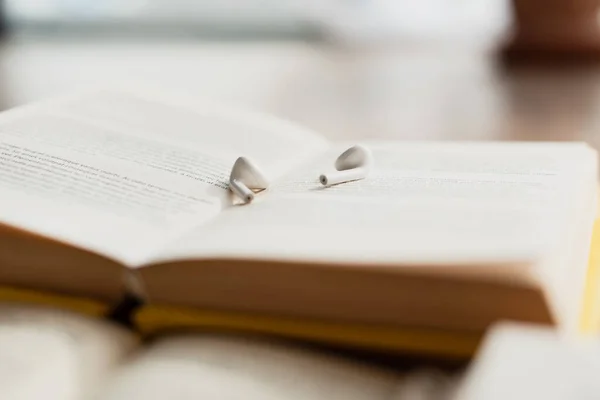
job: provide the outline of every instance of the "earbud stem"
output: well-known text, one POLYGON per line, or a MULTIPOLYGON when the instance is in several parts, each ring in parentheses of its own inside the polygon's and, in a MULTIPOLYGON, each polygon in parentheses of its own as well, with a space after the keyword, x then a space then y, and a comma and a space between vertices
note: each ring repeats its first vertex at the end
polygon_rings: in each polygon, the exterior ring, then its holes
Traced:
POLYGON ((248 188, 245 184, 240 181, 236 179, 232 179, 230 182, 230 187, 233 193, 241 199, 245 203, 250 203, 254 198, 254 192, 248 188))
POLYGON ((324 174, 319 177, 320 182, 325 186, 329 186, 334 185, 341 183, 363 179, 366 177, 368 171, 364 168, 354 168, 352 169, 332 172, 327 174, 324 174))

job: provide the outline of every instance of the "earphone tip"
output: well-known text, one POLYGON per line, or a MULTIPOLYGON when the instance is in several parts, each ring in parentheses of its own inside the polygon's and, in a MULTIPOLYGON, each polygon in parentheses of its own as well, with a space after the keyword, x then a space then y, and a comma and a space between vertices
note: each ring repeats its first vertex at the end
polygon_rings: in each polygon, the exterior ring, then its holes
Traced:
POLYGON ((327 176, 325 175, 320 175, 319 180, 322 185, 327 185, 328 181, 327 176))
POLYGON ((263 189, 267 188, 269 184, 268 180, 256 164, 246 157, 239 157, 235 162, 230 174, 230 181, 236 179, 241 181, 251 189, 263 189))
POLYGON ((372 162, 372 154, 370 150, 366 147, 362 145, 357 144, 347 149, 336 159, 335 164, 335 169, 339 171, 351 169, 361 167, 365 168, 369 166, 372 162))

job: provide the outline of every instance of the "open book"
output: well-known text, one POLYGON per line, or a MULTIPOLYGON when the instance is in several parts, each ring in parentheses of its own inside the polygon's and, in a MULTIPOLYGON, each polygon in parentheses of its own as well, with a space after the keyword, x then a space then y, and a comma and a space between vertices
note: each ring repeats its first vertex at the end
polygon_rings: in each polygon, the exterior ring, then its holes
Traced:
POLYGON ((596 327, 595 296, 597 279, 587 280, 590 246, 596 211, 597 169, 596 153, 583 143, 419 143, 362 141, 373 152, 374 167, 367 179, 325 188, 318 181, 319 175, 332 169, 336 157, 353 143, 331 143, 321 136, 288 123, 183 97, 145 91, 100 90, 82 93, 11 110, 0 115, 0 296, 46 302, 55 301, 99 313, 119 300, 125 291, 134 291, 147 301, 136 316, 140 327, 147 332, 190 327, 252 331, 344 345, 465 355, 472 352, 485 329, 500 318, 556 325, 570 331, 596 327), (238 205, 228 188, 229 171, 238 156, 250 157, 265 173, 272 184, 248 205, 238 205), (72 303, 71 298, 85 298, 85 303, 72 303))

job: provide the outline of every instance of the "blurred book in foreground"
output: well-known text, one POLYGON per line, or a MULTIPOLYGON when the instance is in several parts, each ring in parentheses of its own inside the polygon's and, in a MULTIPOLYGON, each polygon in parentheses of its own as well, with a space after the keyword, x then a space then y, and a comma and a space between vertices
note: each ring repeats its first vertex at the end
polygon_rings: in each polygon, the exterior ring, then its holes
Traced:
POLYGON ((134 334, 110 322, 48 307, 31 307, 13 304, 1 304, 0 309, 0 381, 3 400, 36 400, 41 399, 74 400, 87 399, 98 391, 115 369, 136 346, 137 342, 134 334))
POLYGON ((253 337, 206 334, 171 335, 155 339, 140 347, 136 335, 110 322, 50 307, 1 304, 0 309, 0 379, 3 400, 76 400, 163 399, 182 400, 191 398, 270 399, 318 400, 324 398, 346 400, 443 400, 455 384, 457 379, 440 371, 426 370, 407 374, 340 356, 284 342, 253 337))
POLYGON ((400 375, 391 371, 280 343, 256 340, 252 338, 200 335, 179 335, 161 338, 152 343, 134 359, 115 372, 112 379, 107 380, 97 399, 108 400, 144 399, 174 399, 207 398, 273 400, 278 399, 315 400, 325 398, 335 400, 379 400, 389 399, 389 395, 400 389, 402 381, 400 375))
POLYGON ((139 330, 148 334, 184 329, 249 332, 389 353, 411 353, 462 358, 470 357, 487 328, 498 320, 516 320, 555 326, 571 334, 598 331, 597 243, 590 247, 596 214, 597 160, 595 151, 583 143, 422 143, 363 141, 373 152, 374 165, 366 179, 329 187, 319 184, 319 175, 332 169, 336 157, 353 143, 333 143, 318 134, 277 119, 222 107, 205 100, 140 89, 87 91, 1 113, 0 117, 0 299, 46 303, 101 315, 128 292, 135 292, 145 303, 133 316, 139 330), (239 155, 254 159, 272 183, 247 206, 236 205, 228 186, 229 172, 239 155))
POLYGON ((511 324, 498 326, 491 331, 456 394, 456 400, 519 400, 542 399, 547 400, 596 399, 600 390, 598 375, 600 368, 600 344, 595 337, 577 340, 566 337, 560 333, 543 327, 511 324))

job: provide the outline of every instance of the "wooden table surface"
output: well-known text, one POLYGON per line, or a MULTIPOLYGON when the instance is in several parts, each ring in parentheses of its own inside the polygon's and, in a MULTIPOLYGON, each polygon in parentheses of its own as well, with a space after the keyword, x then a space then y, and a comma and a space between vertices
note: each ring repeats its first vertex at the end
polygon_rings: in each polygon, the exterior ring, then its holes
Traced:
POLYGON ((382 138, 408 140, 585 140, 600 148, 600 120, 596 111, 600 103, 600 67, 554 67, 504 68, 496 60, 493 50, 486 46, 421 43, 358 48, 299 42, 207 42, 197 41, 157 42, 94 40, 37 40, 13 39, 0 45, 0 107, 4 108, 63 92, 82 85, 137 81, 154 83, 278 115, 312 128, 333 139, 382 138))

